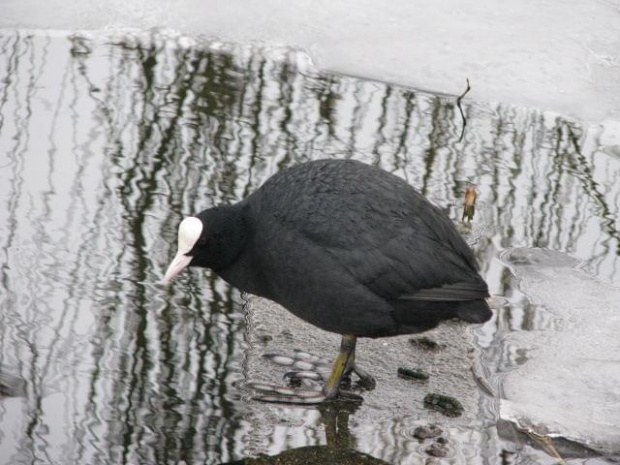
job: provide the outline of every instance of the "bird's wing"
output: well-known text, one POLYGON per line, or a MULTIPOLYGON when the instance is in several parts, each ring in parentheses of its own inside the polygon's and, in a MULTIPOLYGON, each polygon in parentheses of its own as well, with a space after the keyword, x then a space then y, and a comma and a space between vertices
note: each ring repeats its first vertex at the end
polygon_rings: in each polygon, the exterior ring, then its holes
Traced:
POLYGON ((477 272, 477 266, 472 252, 446 216, 435 207, 425 201, 416 205, 415 209, 382 209, 377 205, 357 205, 348 209, 333 210, 327 198, 322 209, 319 205, 311 210, 305 210, 304 220, 284 223, 316 246, 323 248, 332 259, 330 263, 340 267, 373 292, 388 300, 463 301, 480 299, 488 296, 488 287, 477 272))
MULTIPOLYGON (((412 223, 403 220, 388 222, 379 227, 360 219, 344 222, 334 222, 325 217, 295 224, 295 232, 322 249, 331 257, 330 266, 335 266, 348 273, 374 293, 388 300, 398 299, 436 301, 463 301, 480 299, 488 296, 487 285, 477 273, 474 256, 461 237, 453 237, 457 232, 447 228, 441 221, 434 218, 435 228, 429 228, 418 219, 412 223)), ((308 263, 308 270, 314 269, 314 264, 308 263)))
POLYGON ((377 294, 388 300, 394 299, 436 301, 463 301, 480 299, 488 296, 488 289, 486 284, 466 259, 453 248, 436 237, 426 235, 411 228, 404 228, 391 238, 377 239, 366 243, 367 248, 353 249, 329 249, 331 256, 361 283, 377 294))
MULTIPOLYGON (((270 225, 263 235, 276 237, 282 229, 307 242, 304 246, 315 247, 330 258, 318 263, 300 263, 308 273, 334 273, 334 267, 349 274, 376 294, 386 299, 441 300, 447 301, 474 300, 488 296, 487 286, 478 274, 474 255, 446 215, 403 181, 385 172, 360 164, 348 164, 346 172, 326 162, 301 165, 296 173, 291 170, 273 178, 258 192, 253 202, 257 219, 268 215, 271 219, 259 223, 270 225)), ((292 248, 290 259, 300 261, 292 248)))

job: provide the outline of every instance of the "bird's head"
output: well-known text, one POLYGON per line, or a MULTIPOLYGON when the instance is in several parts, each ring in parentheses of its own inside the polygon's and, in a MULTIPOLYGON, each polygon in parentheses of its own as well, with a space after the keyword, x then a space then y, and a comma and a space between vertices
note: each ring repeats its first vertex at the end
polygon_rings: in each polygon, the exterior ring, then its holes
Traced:
POLYGON ((234 207, 216 207, 204 211, 195 216, 187 217, 180 223, 178 231, 178 249, 164 276, 163 282, 167 283, 189 266, 194 266, 210 268, 216 271, 226 268, 233 263, 243 248, 246 235, 246 227, 242 215, 242 211, 234 207))
POLYGON ((163 281, 165 283, 169 282, 188 266, 189 266, 202 244, 206 239, 203 235, 204 228, 203 223, 198 217, 187 217, 180 223, 178 231, 178 246, 176 255, 170 264, 165 274, 163 281))

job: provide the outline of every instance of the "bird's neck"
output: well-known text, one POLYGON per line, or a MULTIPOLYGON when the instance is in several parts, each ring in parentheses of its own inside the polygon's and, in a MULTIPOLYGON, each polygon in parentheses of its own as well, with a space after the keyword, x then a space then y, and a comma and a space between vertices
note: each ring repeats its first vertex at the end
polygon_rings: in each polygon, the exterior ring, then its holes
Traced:
MULTIPOLYGON (((237 261, 244 250, 249 232, 245 217, 245 209, 241 203, 229 206, 219 206, 213 209, 211 215, 217 215, 216 229, 218 233, 217 240, 222 242, 217 249, 215 254, 212 258, 213 262, 209 267, 218 272, 227 269, 237 261)), ((206 226, 209 227, 209 221, 206 226)))
POLYGON ((252 249, 252 237, 254 233, 251 226, 251 222, 248 217, 248 205, 244 202, 231 206, 223 206, 217 207, 217 213, 224 222, 226 231, 222 231, 228 242, 227 247, 222 247, 221 254, 218 258, 216 266, 209 266, 223 279, 240 290, 258 295, 267 296, 265 278, 255 267, 255 253, 252 249))

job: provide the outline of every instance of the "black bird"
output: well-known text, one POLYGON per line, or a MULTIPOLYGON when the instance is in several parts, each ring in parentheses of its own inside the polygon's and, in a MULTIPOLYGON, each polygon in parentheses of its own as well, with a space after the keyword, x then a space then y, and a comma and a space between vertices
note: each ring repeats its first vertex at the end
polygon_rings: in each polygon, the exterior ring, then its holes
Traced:
POLYGON ((311 403, 337 398, 342 377, 354 371, 368 384, 374 385, 374 379, 355 364, 355 344, 358 337, 377 338, 422 332, 434 328, 443 320, 457 318, 472 323, 482 323, 490 318, 491 312, 486 302, 489 289, 479 273, 474 255, 447 216, 402 179, 376 167, 350 160, 319 160, 302 164, 278 173, 245 200, 230 206, 217 206, 183 220, 179 227, 178 250, 163 279, 166 283, 189 265, 210 268, 230 284, 244 291, 271 299, 302 319, 322 329, 342 335, 341 351, 321 392, 304 392, 273 388, 274 400, 311 403))

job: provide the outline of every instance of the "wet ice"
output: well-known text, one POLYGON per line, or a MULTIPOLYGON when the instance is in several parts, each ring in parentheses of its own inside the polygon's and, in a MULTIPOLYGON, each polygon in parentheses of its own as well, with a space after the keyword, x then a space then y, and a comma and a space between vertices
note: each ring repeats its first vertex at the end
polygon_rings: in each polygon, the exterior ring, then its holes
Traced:
POLYGON ((510 333, 505 340, 507 350, 524 350, 526 360, 503 377, 503 397, 500 408, 501 417, 513 422, 523 429, 550 436, 557 436, 579 443, 604 454, 620 454, 620 338, 620 290, 594 279, 578 267, 579 261, 565 254, 551 250, 518 248, 508 251, 502 257, 519 279, 521 289, 537 307, 537 311, 546 313, 552 323, 543 329, 510 333))

